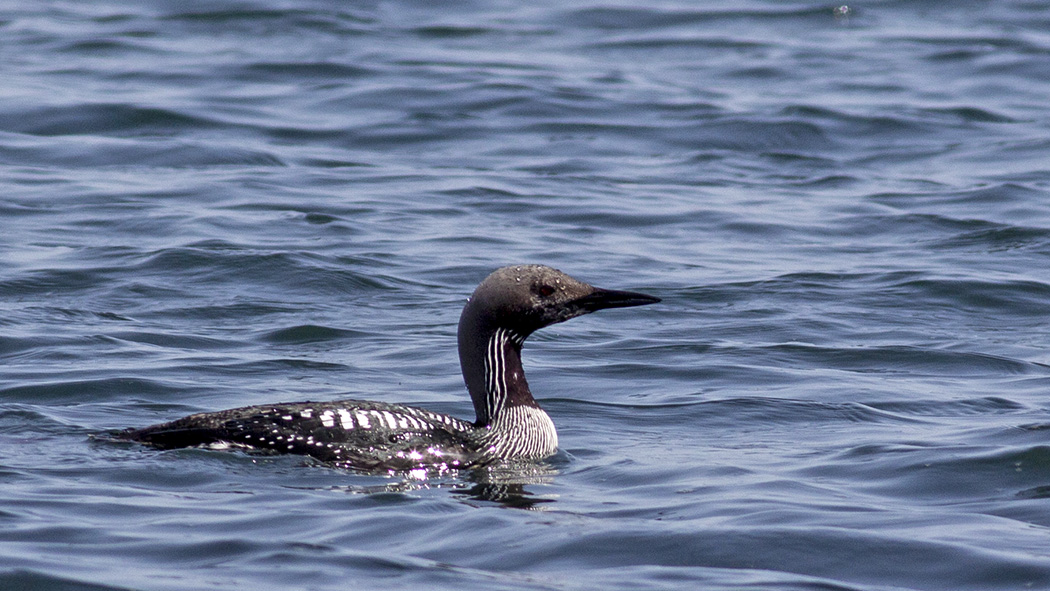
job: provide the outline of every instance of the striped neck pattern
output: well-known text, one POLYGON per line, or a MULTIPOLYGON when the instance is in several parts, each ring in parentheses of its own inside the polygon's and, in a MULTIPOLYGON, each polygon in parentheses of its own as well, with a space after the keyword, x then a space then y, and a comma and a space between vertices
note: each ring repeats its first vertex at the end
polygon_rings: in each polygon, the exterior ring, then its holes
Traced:
POLYGON ((520 353, 525 337, 505 328, 497 328, 487 342, 484 359, 484 376, 485 380, 487 421, 493 423, 508 404, 535 404, 527 385, 520 359, 520 353))
POLYGON ((521 363, 520 353, 525 337, 509 329, 497 328, 488 339, 484 352, 485 416, 480 426, 480 439, 483 454, 491 458, 510 459, 543 458, 555 453, 558 443, 555 427, 549 417, 538 405, 533 398, 526 381, 521 363))

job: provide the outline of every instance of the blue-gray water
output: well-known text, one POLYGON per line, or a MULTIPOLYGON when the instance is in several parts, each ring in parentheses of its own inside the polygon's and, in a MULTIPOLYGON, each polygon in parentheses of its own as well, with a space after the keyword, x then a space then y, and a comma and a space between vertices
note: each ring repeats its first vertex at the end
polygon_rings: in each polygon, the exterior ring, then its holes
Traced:
POLYGON ((1050 587, 1050 4, 1027 1, 934 3, 908 0, 835 5, 803 2, 515 2, 147 1, 139 2, 3 2, 0 24, 0 588, 17 590, 676 589, 994 590, 1050 587), (532 471, 480 472, 420 481, 336 471, 295 458, 199 450, 161 451, 91 439, 92 434, 241 405, 353 397, 412 403, 471 418, 455 354, 455 324, 466 296, 491 269, 510 262, 545 262, 598 285, 654 293, 662 305, 603 312, 540 332, 525 347, 529 383, 558 426, 563 451, 532 471))

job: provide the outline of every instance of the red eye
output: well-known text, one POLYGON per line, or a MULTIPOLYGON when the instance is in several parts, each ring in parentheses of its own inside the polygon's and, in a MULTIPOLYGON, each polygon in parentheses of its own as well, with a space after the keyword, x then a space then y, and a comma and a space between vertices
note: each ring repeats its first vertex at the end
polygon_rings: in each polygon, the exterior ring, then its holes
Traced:
POLYGON ((554 288, 548 285, 543 285, 539 287, 538 292, 542 297, 549 297, 555 292, 554 288))

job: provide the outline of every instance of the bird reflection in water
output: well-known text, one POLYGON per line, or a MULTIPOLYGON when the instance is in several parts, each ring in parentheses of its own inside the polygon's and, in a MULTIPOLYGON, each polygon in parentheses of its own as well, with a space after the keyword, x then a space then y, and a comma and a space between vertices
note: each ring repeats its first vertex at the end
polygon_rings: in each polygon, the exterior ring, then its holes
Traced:
POLYGON ((450 472, 431 474, 413 472, 389 475, 397 480, 387 483, 371 485, 354 485, 333 487, 350 493, 370 495, 403 494, 432 489, 450 489, 455 497, 471 502, 491 502, 510 508, 527 509, 542 509, 543 505, 555 502, 557 495, 540 495, 525 488, 552 484, 559 470, 546 462, 506 462, 501 464, 455 473, 450 472))

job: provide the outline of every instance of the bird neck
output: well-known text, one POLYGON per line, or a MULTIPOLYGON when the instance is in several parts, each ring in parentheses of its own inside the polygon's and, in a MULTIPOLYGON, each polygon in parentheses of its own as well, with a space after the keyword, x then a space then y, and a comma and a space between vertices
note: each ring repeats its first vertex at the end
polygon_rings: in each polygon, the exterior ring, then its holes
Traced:
POLYGON ((505 410, 514 407, 538 407, 525 378, 521 360, 521 347, 526 337, 506 328, 498 327, 487 330, 463 330, 462 325, 459 336, 461 368, 475 408, 477 427, 488 427, 493 425, 505 410))

